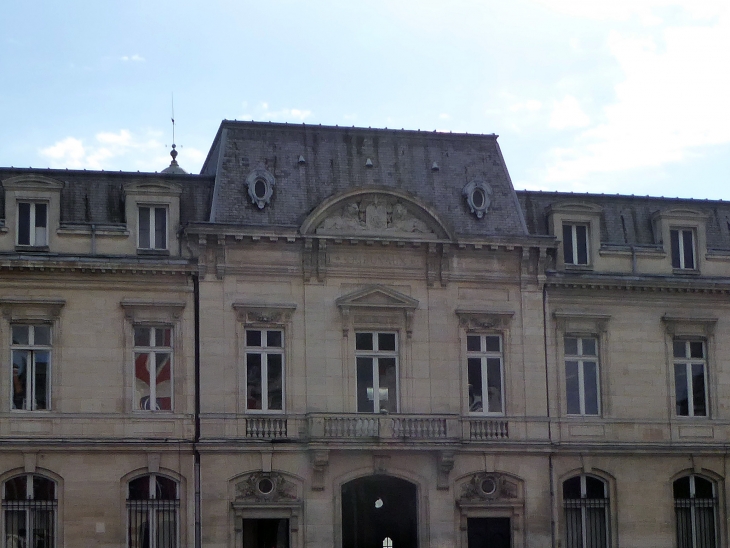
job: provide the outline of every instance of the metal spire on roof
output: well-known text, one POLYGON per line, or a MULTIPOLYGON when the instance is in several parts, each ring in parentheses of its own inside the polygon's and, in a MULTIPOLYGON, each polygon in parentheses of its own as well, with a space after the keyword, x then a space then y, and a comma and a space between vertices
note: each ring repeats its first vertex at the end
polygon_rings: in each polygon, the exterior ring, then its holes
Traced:
POLYGON ((174 94, 171 94, 171 111, 172 133, 172 140, 173 142, 171 146, 172 149, 170 153, 172 160, 169 167, 163 170, 162 169, 162 173, 166 173, 183 174, 187 173, 180 167, 176 160, 178 153, 176 150, 175 137, 175 130, 174 107, 174 94))

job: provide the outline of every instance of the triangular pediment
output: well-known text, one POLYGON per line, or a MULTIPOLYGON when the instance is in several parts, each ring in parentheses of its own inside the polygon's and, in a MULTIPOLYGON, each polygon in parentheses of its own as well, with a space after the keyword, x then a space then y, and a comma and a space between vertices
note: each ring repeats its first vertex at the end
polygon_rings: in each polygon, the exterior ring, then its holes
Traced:
POLYGON ((412 310, 417 308, 419 303, 417 300, 395 290, 379 285, 372 285, 339 297, 335 302, 337 306, 341 308, 354 308, 358 307, 367 308, 384 308, 407 309, 412 310))

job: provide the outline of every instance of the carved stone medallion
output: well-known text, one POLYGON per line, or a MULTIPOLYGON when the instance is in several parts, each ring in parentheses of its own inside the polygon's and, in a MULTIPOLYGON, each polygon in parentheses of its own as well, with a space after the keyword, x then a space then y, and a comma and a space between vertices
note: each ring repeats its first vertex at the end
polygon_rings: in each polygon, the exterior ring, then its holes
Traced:
POLYGON ((339 208, 335 213, 324 220, 315 231, 320 234, 333 233, 339 234, 348 233, 366 233, 388 235, 393 233, 433 235, 434 231, 423 221, 415 216, 404 203, 395 198, 374 195, 362 197, 346 203, 339 208))
POLYGON ((259 472, 248 475, 245 479, 236 484, 236 500, 241 500, 265 502, 288 501, 292 501, 297 500, 297 492, 296 485, 286 480, 282 474, 273 472, 269 473, 262 472, 259 472))
POLYGON ((518 484, 505 475, 497 473, 483 473, 474 474, 471 478, 470 481, 462 486, 462 500, 471 502, 482 501, 487 501, 499 499, 515 499, 518 495, 518 484))

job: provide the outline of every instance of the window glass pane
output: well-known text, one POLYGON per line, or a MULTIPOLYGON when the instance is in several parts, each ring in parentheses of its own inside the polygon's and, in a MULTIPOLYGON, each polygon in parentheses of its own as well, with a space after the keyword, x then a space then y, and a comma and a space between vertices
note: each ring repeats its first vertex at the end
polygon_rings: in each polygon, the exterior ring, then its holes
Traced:
POLYGON ((583 367, 585 390, 584 398, 585 408, 585 413, 589 415, 598 415, 599 411, 598 406, 598 396, 597 385, 598 381, 597 376, 597 364, 594 362, 584 362, 583 367))
POLYGON ((273 410, 282 410, 283 375, 282 358, 282 354, 269 354, 267 358, 267 385, 268 409, 273 410))
POLYGON ((145 476, 133 480, 129 482, 129 493, 128 498, 131 500, 148 500, 150 497, 149 481, 151 477, 145 476))
POLYGON ((497 358, 487 358, 487 380, 488 402, 488 408, 489 412, 503 412, 502 399, 501 359, 497 358))
POLYGON ((395 333, 378 333, 378 350, 383 351, 396 351, 396 337, 395 333))
POLYGON ((395 358, 381 358, 378 360, 379 372, 379 409, 386 409, 390 412, 397 413, 396 366, 396 362, 395 358))
POLYGON ((155 346, 160 347, 171 347, 171 328, 155 328, 155 346))
POLYGON ((602 499, 606 498, 605 491, 605 485, 603 481, 597 478, 589 476, 585 476, 586 492, 586 498, 591 499, 602 499))
POLYGON ((563 482, 563 499, 568 500, 581 499, 581 493, 580 476, 576 476, 567 480, 563 482))
POLYGON ((572 225, 564 224, 563 227, 563 239, 564 261, 567 264, 574 264, 573 249, 573 234, 572 225))
POLYGON ((143 249, 148 249, 151 247, 150 242, 150 207, 139 207, 139 247, 143 249))
POLYGON ((40 476, 34 475, 32 479, 33 487, 33 500, 55 500, 55 482, 49 479, 40 476))
POLYGON ((149 361, 150 355, 146 353, 135 353, 135 405, 136 409, 145 410, 150 410, 152 407, 152 403, 150 400, 150 376, 149 361))
POLYGON ((693 416, 706 416, 705 380, 704 375, 704 364, 692 364, 692 377, 693 405, 693 416))
POLYGON ((704 345, 702 341, 689 341, 690 353, 690 358, 704 358, 704 345))
POLYGON ((575 338, 566 337, 564 340, 565 352, 566 355, 578 355, 578 340, 575 338))
POLYGON ((694 263, 693 240, 693 234, 691 230, 682 230, 683 241, 684 263, 683 268, 690 269, 694 269, 694 263))
POLYGON ((373 362, 372 358, 357 357, 357 412, 374 412, 373 374, 373 362))
POLYGON ((17 237, 18 245, 31 245, 30 236, 30 203, 18 203, 18 232, 17 237))
POLYGON ((686 368, 685 364, 675 364, 675 385, 676 411, 677 415, 684 416, 689 416, 689 411, 687 376, 686 368))
POLYGON ((467 335, 467 351, 472 351, 477 352, 481 351, 481 337, 473 335, 467 335))
POLYGON ((156 491, 155 498, 161 500, 177 500, 177 485, 174 480, 161 476, 155 476, 156 482, 156 491))
POLYGON ((673 340, 673 354, 675 358, 686 358, 686 341, 682 340, 673 340))
POLYGON ((44 410, 48 409, 49 376, 50 366, 50 353, 46 351, 34 351, 35 362, 34 395, 35 400, 33 408, 37 410, 44 410))
POLYGON ((582 354, 588 356, 596 356, 597 352, 596 351, 596 340, 592 338, 583 338, 582 341, 582 354))
POLYGON ((12 353, 12 392, 13 396, 12 409, 26 409, 27 400, 26 402, 27 395, 28 367, 30 355, 30 351, 20 350, 14 350, 12 353))
POLYGON ((166 221, 166 208, 155 208, 155 249, 167 249, 166 232, 167 228, 166 221))
POLYGON ((481 358, 468 358, 467 362, 468 366, 467 376, 468 374, 469 406, 469 412, 483 412, 482 375, 481 358))
POLYGON ((5 490, 4 493, 4 499, 11 501, 19 501, 27 499, 27 476, 23 475, 24 476, 17 476, 6 481, 4 485, 5 490))
POLYGON ((150 334, 151 330, 147 327, 134 327, 134 346, 141 347, 148 347, 151 345, 150 334))
POLYGON ((246 346, 251 347, 262 347, 262 335, 261 331, 257 330, 246 330, 246 346))
POLYGON ((690 498, 690 477, 689 476, 678 479, 674 482, 673 486, 674 498, 677 499, 686 499, 690 498))
POLYGON ((25 345, 29 344, 29 326, 19 325, 13 325, 12 328, 12 344, 19 345, 25 345))
POLYGON ((258 410, 262 409, 262 373, 261 354, 252 354, 250 353, 246 355, 247 367, 247 408, 253 410, 258 410))
POLYGON ((172 410, 172 383, 171 354, 167 353, 155 353, 156 363, 156 410, 172 410))
POLYGON ((486 336, 486 350, 489 352, 500 352, 501 348, 500 347, 500 336, 486 336))
POLYGON ((43 345, 47 346, 51 344, 50 337, 50 326, 39 325, 34 327, 34 345, 43 345))
POLYGON ((373 333, 356 333, 356 350, 373 350, 373 333))
POLYGON ((670 230, 671 252, 672 260, 672 264, 673 268, 681 268, 680 257, 680 251, 679 234, 677 230, 670 230))
POLYGON ((695 489, 695 498, 703 498, 708 499, 713 498, 713 486, 711 482, 703 478, 694 475, 695 489))
POLYGON ((271 330, 267 332, 267 347, 279 348, 282 347, 282 332, 277 330, 271 330))
POLYGON ((581 414, 580 405, 578 365, 578 362, 574 361, 566 361, 566 388, 567 410, 567 414, 581 414))
POLYGON ((45 228, 47 225, 47 204, 43 203, 35 203, 35 226, 41 228, 45 228))
POLYGON ((574 228, 576 229, 577 251, 577 264, 588 264, 587 249, 587 227, 584 225, 578 225, 574 228))

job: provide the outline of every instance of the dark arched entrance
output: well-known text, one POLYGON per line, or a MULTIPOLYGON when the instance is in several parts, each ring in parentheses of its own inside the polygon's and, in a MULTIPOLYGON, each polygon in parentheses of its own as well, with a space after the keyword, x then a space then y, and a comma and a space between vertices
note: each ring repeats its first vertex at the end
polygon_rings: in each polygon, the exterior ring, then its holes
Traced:
POLYGON ((405 480, 383 475, 377 475, 357 479, 342 485, 342 548, 418 548, 417 508, 417 494, 415 485, 405 480))

